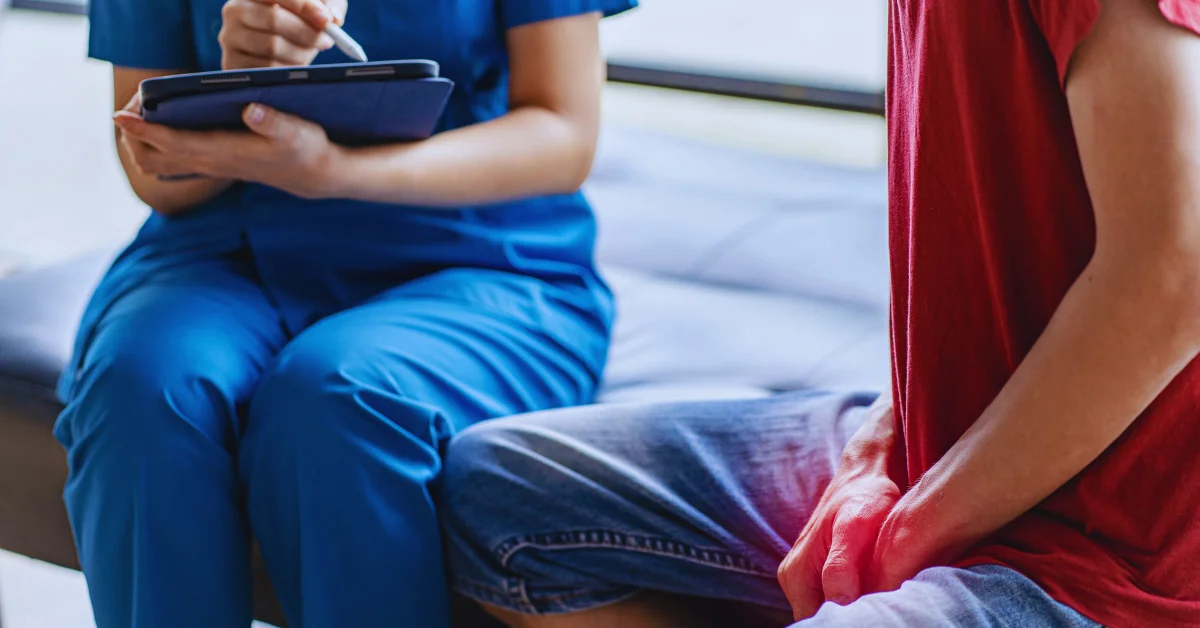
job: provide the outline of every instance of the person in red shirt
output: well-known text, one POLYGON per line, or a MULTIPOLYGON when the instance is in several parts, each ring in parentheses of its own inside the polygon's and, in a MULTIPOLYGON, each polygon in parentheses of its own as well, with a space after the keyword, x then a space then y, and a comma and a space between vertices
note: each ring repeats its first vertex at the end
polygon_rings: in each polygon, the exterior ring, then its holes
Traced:
POLYGON ((443 490, 444 519, 456 589, 512 626, 553 627, 749 625, 722 613, 736 607, 779 625, 772 612, 787 611, 804 626, 1200 626, 1200 349, 1200 0, 891 0, 888 106, 893 389, 874 402, 854 395, 807 393, 756 401, 578 409, 571 417, 535 415, 493 422, 464 433, 450 447, 443 490))

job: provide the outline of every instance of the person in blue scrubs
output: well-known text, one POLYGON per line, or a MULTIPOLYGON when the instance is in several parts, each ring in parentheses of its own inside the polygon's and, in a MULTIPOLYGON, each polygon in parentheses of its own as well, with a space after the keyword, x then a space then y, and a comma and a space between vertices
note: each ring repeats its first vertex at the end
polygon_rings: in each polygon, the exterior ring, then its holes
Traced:
POLYGON ((579 188, 590 168, 596 142, 603 71, 597 32, 600 18, 631 8, 636 0, 352 0, 158 0, 91 0, 90 56, 113 63, 118 151, 133 189, 154 211, 130 246, 117 258, 86 309, 73 360, 59 388, 66 405, 55 432, 67 451, 70 473, 65 498, 99 628, 248 626, 252 618, 251 554, 257 544, 292 627, 445 626, 449 607, 436 508, 442 449, 454 432, 491 417, 588 402, 602 373, 613 314, 612 297, 593 266, 594 219, 579 188), (347 61, 320 32, 329 20, 341 21, 372 59, 432 58, 457 85, 437 134, 424 142, 365 148, 335 146, 318 126, 260 106, 246 107, 244 132, 188 133, 149 124, 138 116, 137 83, 146 78, 188 71, 347 61), (201 175, 179 182, 160 176, 201 175))

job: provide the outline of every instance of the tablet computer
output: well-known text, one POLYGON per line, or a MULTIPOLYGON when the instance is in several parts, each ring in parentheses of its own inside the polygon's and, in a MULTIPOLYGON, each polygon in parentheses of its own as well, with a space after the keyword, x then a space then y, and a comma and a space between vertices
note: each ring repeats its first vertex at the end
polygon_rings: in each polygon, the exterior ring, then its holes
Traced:
POLYGON ((260 103, 320 124, 335 142, 346 144, 388 143, 424 139, 433 134, 453 87, 453 82, 439 76, 439 64, 428 60, 405 60, 194 73, 147 79, 140 84, 144 119, 175 128, 194 130, 243 129, 242 112, 249 103, 260 103))

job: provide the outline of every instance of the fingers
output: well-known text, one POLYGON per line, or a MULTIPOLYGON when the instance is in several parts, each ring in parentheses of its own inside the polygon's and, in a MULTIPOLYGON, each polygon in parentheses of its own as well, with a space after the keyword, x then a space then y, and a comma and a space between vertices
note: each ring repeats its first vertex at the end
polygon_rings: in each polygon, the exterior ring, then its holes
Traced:
POLYGON ((822 569, 821 576, 823 600, 845 605, 861 597, 862 593, 861 575, 873 552, 874 540, 870 527, 871 520, 860 516, 856 513, 848 513, 840 515, 833 525, 831 547, 822 569))
POLYGON ((827 547, 816 545, 813 541, 819 534, 802 534, 796 545, 784 560, 778 572, 779 582, 793 610, 794 617, 797 621, 813 616, 825 600, 821 584, 821 571, 827 547))
POLYGON ((152 146, 133 137, 127 135, 122 138, 122 144, 131 163, 141 175, 154 175, 161 179, 171 179, 180 178, 187 174, 174 167, 174 163, 170 160, 160 151, 152 146))
POLYGON ((331 19, 326 8, 316 0, 302 0, 309 3, 317 2, 325 17, 317 20, 298 15, 285 6, 268 0, 228 0, 222 8, 223 23, 218 38, 222 51, 222 68, 227 69, 309 65, 320 50, 332 48, 335 42, 321 31, 331 19))
POLYGON ((114 116, 114 122, 122 131, 121 141, 133 165, 143 174, 169 178, 178 178, 185 175, 190 175, 206 169, 206 151, 202 150, 192 134, 145 122, 141 117, 123 111, 114 116))
MULTIPOLYGON (((237 59, 247 59, 252 62, 257 61, 269 66, 308 65, 314 55, 314 49, 296 45, 283 37, 245 29, 223 29, 220 39, 224 54, 223 64, 237 63, 237 59)), ((225 69, 238 69, 234 66, 229 65, 225 69)))
MULTIPOLYGON (((273 2, 289 12, 295 15, 316 30, 321 31, 334 19, 334 15, 330 7, 320 0, 263 0, 273 2)), ((342 15, 346 14, 343 9, 342 15)))
MULTIPOLYGON (((332 47, 333 41, 319 28, 313 26, 295 14, 276 4, 255 0, 231 0, 223 6, 223 20, 226 25, 240 25, 251 31, 263 34, 277 35, 294 45, 306 49, 318 49, 323 50, 332 47)), ((240 49, 242 51, 269 57, 261 44, 240 49)))
POLYGON ((121 138, 121 142, 130 161, 137 171, 144 175, 177 176, 184 173, 174 171, 170 162, 159 148, 126 131, 121 138))
POLYGON ((140 116, 142 107, 142 99, 140 90, 134 93, 134 94, 125 106, 120 111, 131 113, 140 116))
POLYGON ((258 135, 282 144, 293 144, 309 123, 296 117, 283 113, 261 104, 251 104, 243 110, 243 121, 251 131, 258 135))
MULTIPOLYGON (((318 45, 333 44, 323 34, 312 32, 310 36, 302 32, 309 27, 303 23, 291 24, 292 36, 302 40, 307 37, 311 43, 305 44, 297 43, 283 34, 255 29, 245 24, 226 21, 217 37, 227 62, 232 59, 240 58, 259 59, 283 65, 307 65, 315 55, 318 45)), ((279 18, 279 22, 285 25, 298 21, 294 15, 289 18, 279 18)), ((261 22, 274 19, 260 15, 252 19, 261 22)), ((278 9, 264 8, 251 13, 278 11, 278 9)))
POLYGON ((144 174, 173 176, 195 174, 218 177, 234 176, 248 163, 276 163, 312 152, 313 133, 324 133, 318 125, 255 103, 243 111, 243 120, 252 133, 196 132, 177 130, 147 122, 137 115, 122 111, 114 115, 114 122, 122 131, 121 141, 134 166, 144 174))
POLYGON ((899 498, 898 487, 880 482, 880 486, 857 498, 848 500, 841 507, 831 529, 830 551, 822 571, 822 584, 825 600, 844 605, 856 600, 864 594, 864 589, 873 583, 863 581, 873 568, 881 529, 885 524, 891 509, 899 498))
POLYGON ((157 149, 161 149, 165 146, 173 146, 179 143, 175 136, 175 131, 166 127, 146 122, 141 116, 122 110, 113 116, 114 122, 125 136, 130 136, 157 149))

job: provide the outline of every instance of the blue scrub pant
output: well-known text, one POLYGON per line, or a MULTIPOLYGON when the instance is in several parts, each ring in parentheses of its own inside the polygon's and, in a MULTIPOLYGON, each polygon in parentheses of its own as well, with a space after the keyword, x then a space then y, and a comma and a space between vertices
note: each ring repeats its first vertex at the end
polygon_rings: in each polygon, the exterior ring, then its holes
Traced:
POLYGON ((243 627, 251 623, 251 538, 257 541, 292 627, 442 626, 448 623, 448 598, 435 500, 443 446, 454 432, 484 418, 585 402, 596 384, 595 366, 519 318, 494 311, 478 286, 514 276, 493 271, 455 269, 402 285, 322 319, 291 338, 278 302, 256 276, 252 261, 228 256, 163 268, 107 307, 81 356, 73 395, 55 430, 68 453, 70 474, 65 497, 99 628, 243 627))

